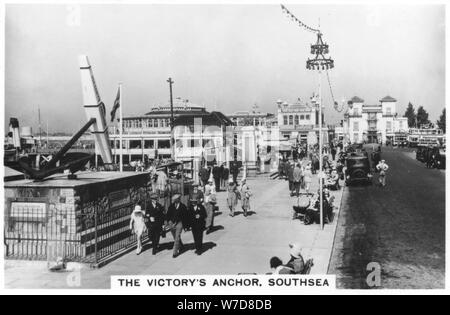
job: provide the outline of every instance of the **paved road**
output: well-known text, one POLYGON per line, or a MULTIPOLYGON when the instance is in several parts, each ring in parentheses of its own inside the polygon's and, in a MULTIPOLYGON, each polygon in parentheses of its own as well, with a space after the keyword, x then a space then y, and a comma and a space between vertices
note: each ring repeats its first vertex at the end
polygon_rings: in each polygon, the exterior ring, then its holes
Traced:
POLYGON ((369 288, 366 282, 367 274, 366 267, 371 262, 378 262, 382 267, 381 288, 399 289, 403 288, 412 289, 444 288, 445 268, 445 171, 426 169, 425 165, 413 159, 413 155, 405 150, 383 148, 382 156, 390 167, 387 179, 387 187, 381 188, 376 185, 360 187, 350 187, 345 190, 329 273, 336 274, 338 287, 350 289, 362 289, 369 288))

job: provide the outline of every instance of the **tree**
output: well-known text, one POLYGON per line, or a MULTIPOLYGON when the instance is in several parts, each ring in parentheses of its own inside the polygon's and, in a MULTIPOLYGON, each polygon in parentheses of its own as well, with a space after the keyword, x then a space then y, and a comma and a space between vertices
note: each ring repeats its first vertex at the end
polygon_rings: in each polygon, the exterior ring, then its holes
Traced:
POLYGON ((418 127, 419 127, 424 124, 429 124, 430 122, 428 118, 429 116, 428 112, 422 107, 424 106, 420 106, 417 111, 417 123, 418 127))
POLYGON ((416 123, 416 115, 415 110, 412 104, 409 102, 408 106, 404 115, 404 117, 407 117, 408 119, 408 127, 414 127, 416 123))
POLYGON ((444 108, 440 117, 439 116, 439 120, 437 122, 438 127, 443 130, 444 134, 446 130, 446 109, 444 108))

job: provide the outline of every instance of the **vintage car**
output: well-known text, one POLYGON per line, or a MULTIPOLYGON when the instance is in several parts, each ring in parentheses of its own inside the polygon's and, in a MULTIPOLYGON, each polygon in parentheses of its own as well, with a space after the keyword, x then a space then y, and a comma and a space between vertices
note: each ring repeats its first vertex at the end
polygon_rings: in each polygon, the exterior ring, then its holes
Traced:
POLYGON ((372 184, 372 176, 369 159, 366 155, 362 154, 352 154, 347 157, 346 162, 345 178, 345 182, 347 186, 355 182, 372 184))
POLYGON ((446 152, 445 148, 440 148, 438 158, 437 156, 436 163, 436 167, 439 169, 445 169, 446 167, 446 152))
POLYGON ((439 169, 445 169, 446 156, 445 152, 445 148, 433 147, 428 147, 425 155, 427 160, 428 159, 429 159, 429 163, 431 167, 439 169))
POLYGON ((417 160, 421 162, 425 162, 426 160, 428 148, 425 146, 418 146, 416 150, 416 160, 417 160))

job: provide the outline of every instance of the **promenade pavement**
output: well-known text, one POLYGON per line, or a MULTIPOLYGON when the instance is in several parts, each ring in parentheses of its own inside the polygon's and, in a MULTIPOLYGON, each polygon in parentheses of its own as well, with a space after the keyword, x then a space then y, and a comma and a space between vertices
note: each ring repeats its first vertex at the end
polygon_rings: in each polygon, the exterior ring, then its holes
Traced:
MULTIPOLYGON (((110 276, 115 275, 236 275, 242 273, 264 274, 270 272, 269 261, 272 256, 278 256, 286 263, 289 257, 289 243, 298 243, 303 249, 304 259, 313 258, 314 264, 311 274, 326 274, 331 256, 342 191, 331 192, 335 197, 335 218, 332 224, 326 225, 323 230, 316 224, 306 226, 301 221, 292 219, 292 209, 295 199, 290 197, 287 181, 269 179, 266 175, 254 178, 249 178, 248 183, 253 193, 251 203, 254 214, 245 218, 240 210, 236 217, 230 217, 226 204, 226 192, 218 192, 219 211, 215 219, 216 228, 214 232, 204 236, 205 252, 200 256, 194 255, 192 232, 184 232, 182 238, 189 250, 173 260, 170 248, 173 239, 169 234, 162 241, 163 250, 154 256, 148 248, 139 256, 131 252, 99 269, 92 269, 84 265, 70 264, 67 272, 53 273, 48 271, 44 262, 5 261, 5 288, 85 288, 106 289, 110 287, 110 276)), ((311 191, 318 191, 318 178, 314 176, 311 191)))

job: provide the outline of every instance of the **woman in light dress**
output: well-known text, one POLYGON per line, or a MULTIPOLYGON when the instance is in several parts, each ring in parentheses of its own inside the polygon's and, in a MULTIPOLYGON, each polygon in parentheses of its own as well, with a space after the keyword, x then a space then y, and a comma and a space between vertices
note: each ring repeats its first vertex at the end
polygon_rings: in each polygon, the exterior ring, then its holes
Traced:
POLYGON ((130 222, 130 229, 133 234, 136 234, 137 238, 137 247, 136 254, 139 255, 142 251, 142 237, 143 233, 147 230, 145 223, 145 219, 144 218, 145 214, 140 205, 136 205, 131 215, 130 222))
POLYGON ((308 194, 310 193, 310 189, 312 178, 312 169, 311 162, 308 162, 308 163, 305 168, 304 173, 304 184, 306 193, 308 194))
POLYGON ((248 213, 248 210, 249 212, 251 208, 250 203, 250 198, 252 195, 251 191, 248 185, 247 184, 247 180, 244 178, 241 183, 241 190, 240 190, 242 202, 242 208, 244 212, 244 216, 247 217, 248 213))

